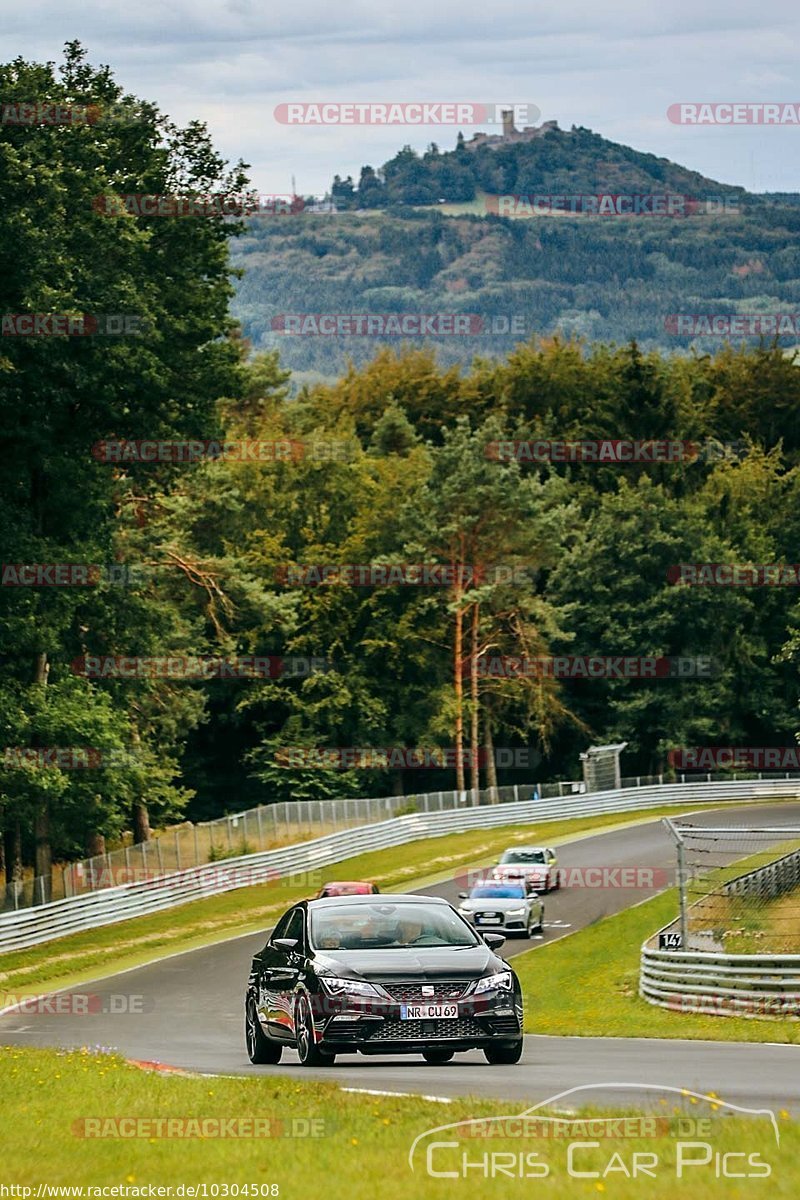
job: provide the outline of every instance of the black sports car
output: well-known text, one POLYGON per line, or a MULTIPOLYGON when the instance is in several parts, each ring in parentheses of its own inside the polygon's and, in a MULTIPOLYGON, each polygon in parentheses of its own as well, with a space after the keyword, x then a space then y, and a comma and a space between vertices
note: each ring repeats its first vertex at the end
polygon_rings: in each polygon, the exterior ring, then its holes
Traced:
POLYGON ((278 1064, 284 1046, 296 1048, 302 1064, 309 1066, 332 1064, 337 1053, 389 1054, 420 1053, 428 1063, 447 1063, 456 1052, 481 1048, 490 1064, 514 1064, 521 1057, 523 1005, 519 980, 507 963, 494 952, 505 941, 501 934, 475 931, 444 899, 415 895, 362 895, 302 901, 282 916, 263 950, 254 957, 246 997, 246 1045, 252 1063, 278 1064))

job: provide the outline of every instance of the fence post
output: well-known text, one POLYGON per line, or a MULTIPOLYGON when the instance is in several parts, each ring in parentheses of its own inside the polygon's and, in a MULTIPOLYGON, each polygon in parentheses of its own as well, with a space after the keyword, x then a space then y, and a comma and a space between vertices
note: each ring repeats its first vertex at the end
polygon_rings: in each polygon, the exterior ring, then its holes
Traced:
POLYGON ((263 850, 263 839, 262 816, 262 806, 259 805, 256 810, 257 820, 259 850, 263 850))
POLYGON ((688 910, 687 905, 687 881, 685 851, 685 846, 681 835, 670 819, 665 817, 664 821, 676 841, 677 855, 677 866, 679 897, 681 948, 685 951, 689 950, 688 910))
POLYGON ((181 864, 180 841, 178 828, 176 826, 175 833, 176 861, 176 867, 179 872, 182 869, 181 864))
POLYGON ((199 844, 198 827, 196 823, 193 826, 193 837, 195 857, 195 866, 200 866, 199 844))

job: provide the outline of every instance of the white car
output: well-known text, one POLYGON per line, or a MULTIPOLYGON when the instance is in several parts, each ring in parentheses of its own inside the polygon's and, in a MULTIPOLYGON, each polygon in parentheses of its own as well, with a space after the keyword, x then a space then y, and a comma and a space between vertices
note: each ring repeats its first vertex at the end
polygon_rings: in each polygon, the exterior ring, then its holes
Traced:
POLYGON ((544 905, 537 893, 521 882, 507 882, 488 880, 473 887, 470 892, 459 892, 461 903, 458 911, 469 923, 480 929, 494 929, 509 934, 521 934, 529 937, 533 933, 541 933, 543 929, 544 905))
POLYGON ((499 880, 522 879, 538 891, 548 892, 560 886, 556 853, 552 848, 537 846, 522 846, 509 849, 504 852, 499 862, 492 870, 492 877, 499 880))

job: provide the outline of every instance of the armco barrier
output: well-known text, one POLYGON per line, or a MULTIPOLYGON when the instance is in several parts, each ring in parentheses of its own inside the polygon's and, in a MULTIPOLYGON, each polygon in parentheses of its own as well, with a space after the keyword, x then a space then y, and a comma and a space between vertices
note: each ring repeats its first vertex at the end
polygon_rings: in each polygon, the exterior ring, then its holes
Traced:
POLYGON ((800 954, 731 954, 695 951, 659 951, 645 943, 641 951, 640 995, 653 1004, 678 1011, 725 1015, 766 1016, 800 1016, 800 954))
POLYGON ((321 837, 294 845, 215 863, 6 914, 0 915, 0 954, 42 943, 65 935, 127 920, 240 887, 332 865, 362 853, 400 845, 411 841, 473 829, 640 810, 658 805, 688 805, 710 801, 794 798, 800 791, 798 780, 751 780, 721 783, 659 785, 583 794, 570 798, 525 801, 434 813, 415 813, 321 837))
MULTIPOLYGON (((772 1016, 800 1016, 800 954, 744 954, 688 949, 677 951, 655 949, 660 933, 677 931, 679 921, 673 921, 645 942, 641 950, 640 995, 650 1003, 678 1011, 719 1015, 772 1016)), ((721 890, 727 894, 775 898, 797 887, 800 882, 800 851, 794 851, 772 862, 728 881, 721 890)))

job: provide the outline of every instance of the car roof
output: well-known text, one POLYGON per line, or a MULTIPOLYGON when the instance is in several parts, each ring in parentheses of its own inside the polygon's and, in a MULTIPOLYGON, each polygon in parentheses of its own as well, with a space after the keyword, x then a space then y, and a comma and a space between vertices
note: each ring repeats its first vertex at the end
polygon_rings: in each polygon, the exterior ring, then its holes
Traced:
POLYGON ((508 847, 505 853, 517 851, 543 851, 547 849, 547 847, 543 845, 519 845, 508 847))
POLYGON ((309 907, 342 906, 355 907, 366 904, 379 905, 396 903, 400 901, 426 904, 447 905, 448 902, 441 897, 415 894, 403 894, 384 893, 376 895, 351 895, 335 897, 323 897, 307 901, 309 907))

